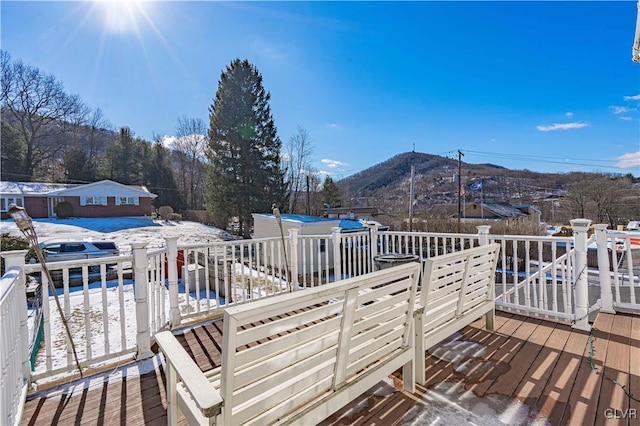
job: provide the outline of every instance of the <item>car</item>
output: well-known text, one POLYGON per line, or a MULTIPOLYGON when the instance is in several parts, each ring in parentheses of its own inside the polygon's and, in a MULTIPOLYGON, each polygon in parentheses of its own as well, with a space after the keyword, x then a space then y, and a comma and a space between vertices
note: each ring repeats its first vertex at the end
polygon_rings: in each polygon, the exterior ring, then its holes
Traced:
POLYGON ((118 256, 120 253, 116 243, 112 241, 53 241, 39 244, 47 262, 87 259, 110 256, 118 256))

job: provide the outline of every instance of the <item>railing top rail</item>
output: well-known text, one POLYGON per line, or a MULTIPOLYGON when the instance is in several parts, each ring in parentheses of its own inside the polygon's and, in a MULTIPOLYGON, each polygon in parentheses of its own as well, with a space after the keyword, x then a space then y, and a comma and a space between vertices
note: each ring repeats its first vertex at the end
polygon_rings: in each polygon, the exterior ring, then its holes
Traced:
POLYGON ((624 238, 640 238, 640 231, 620 231, 611 229, 607 229, 606 231, 608 236, 614 236, 614 237, 623 239, 624 238))
POLYGON ((478 234, 449 233, 420 232, 410 231, 412 232, 406 231, 379 231, 379 235, 406 235, 438 237, 457 238, 478 238, 478 234))
POLYGON ((504 235, 490 234, 489 237, 490 240, 499 240, 522 241, 526 241, 551 242, 555 242, 570 243, 574 242, 574 238, 572 237, 535 236, 521 235, 504 235))
MULTIPOLYGON (((134 259, 132 255, 120 255, 118 256, 108 256, 85 259, 72 260, 49 262, 47 262, 47 265, 50 270, 56 270, 75 267, 92 266, 102 264, 110 264, 126 262, 130 262, 134 259)), ((43 271, 40 263, 33 263, 31 264, 26 264, 24 268, 25 273, 29 274, 43 271)))
MULTIPOLYGON (((203 243, 193 243, 179 244, 177 249, 194 249, 205 248, 214 246, 221 247, 227 247, 236 245, 251 244, 265 242, 278 241, 282 241, 282 237, 278 236, 277 237, 273 237, 253 239, 243 239, 224 241, 214 241, 203 243)), ((284 239, 287 240, 290 238, 285 234, 284 239)))
POLYGON ((153 256, 165 253, 167 252, 167 247, 165 246, 159 248, 155 248, 147 250, 147 255, 149 256, 153 256))
POLYGON ((328 239, 332 238, 331 234, 315 234, 313 235, 299 235, 299 238, 304 239, 328 239))

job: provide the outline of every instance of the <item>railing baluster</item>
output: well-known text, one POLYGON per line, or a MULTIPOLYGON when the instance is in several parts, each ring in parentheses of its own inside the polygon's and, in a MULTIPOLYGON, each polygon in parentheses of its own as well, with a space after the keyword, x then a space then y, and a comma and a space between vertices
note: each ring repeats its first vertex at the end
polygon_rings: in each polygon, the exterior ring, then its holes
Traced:
MULTIPOLYGON (((525 306, 531 307, 531 293, 533 293, 534 306, 537 300, 535 292, 535 285, 532 290, 531 286, 530 261, 530 241, 526 239, 525 244, 525 297, 525 306)), ((518 244, 515 241, 514 244, 518 244)))
MULTIPOLYGON (((83 293, 84 301, 83 307, 85 335, 85 341, 86 359, 90 361, 93 358, 92 349, 91 316, 91 306, 89 297, 88 280, 88 267, 83 265, 82 270, 83 293)), ((69 345, 69 350, 71 350, 71 345, 69 345)))
POLYGON ((101 284, 102 308, 102 319, 105 352, 101 355, 106 355, 111 353, 110 342, 109 322, 107 296, 106 268, 106 264, 100 264, 101 284))

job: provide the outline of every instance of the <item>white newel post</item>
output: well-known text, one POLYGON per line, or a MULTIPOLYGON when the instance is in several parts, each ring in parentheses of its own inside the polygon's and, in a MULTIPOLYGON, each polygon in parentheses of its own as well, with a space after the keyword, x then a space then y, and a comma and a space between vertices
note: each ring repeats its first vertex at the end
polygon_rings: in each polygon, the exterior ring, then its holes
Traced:
POLYGON ((489 231, 491 227, 491 225, 481 225, 476 227, 478 231, 478 235, 479 245, 488 245, 489 243, 489 231))
POLYGON ((587 219, 572 219, 570 223, 574 232, 574 238, 576 261, 576 265, 575 272, 576 276, 575 289, 575 320, 572 328, 588 331, 592 330, 588 320, 588 315, 589 303, 588 296, 587 265, 587 234, 591 221, 587 219))
POLYGON ((299 261, 300 257, 299 250, 299 229, 294 228, 289 229, 290 251, 289 260, 290 264, 291 278, 291 285, 290 287, 293 292, 299 289, 298 277, 299 271, 299 261))
POLYGON ((178 270, 177 259, 178 251, 177 244, 178 236, 165 237, 165 239, 167 250, 167 266, 169 294, 169 301, 170 305, 169 312, 169 323, 171 330, 179 326, 181 322, 181 318, 180 314, 178 293, 178 270))
POLYGON ((140 360, 148 358, 153 356, 150 346, 149 311, 148 296, 148 275, 147 271, 148 263, 146 243, 140 242, 132 242, 133 255, 134 285, 136 308, 136 321, 137 333, 136 337, 137 349, 136 359, 140 360))
POLYGON ((332 227, 332 232, 331 236, 333 245, 333 256, 334 276, 334 280, 337 281, 341 280, 341 252, 340 248, 341 238, 341 227, 332 227))
MULTIPOLYGON (((601 302, 602 306, 600 312, 615 314, 616 312, 614 308, 610 274, 609 251, 607 241, 607 224, 594 224, 593 226, 595 230, 597 249, 598 263, 601 298, 601 302)), ((615 245, 612 239, 612 249, 615 250, 614 245, 615 245)))
MULTIPOLYGON (((26 276, 24 272, 25 258, 28 252, 27 250, 17 250, 3 253, 2 256, 5 261, 5 270, 16 267, 22 270, 17 286, 18 294, 18 301, 20 308, 20 334, 21 348, 20 348, 22 364, 22 372, 24 379, 30 382, 31 373, 30 358, 29 354, 28 323, 27 321, 28 315, 26 293, 26 276)), ((46 297, 47 293, 43 290, 43 297, 46 297)))

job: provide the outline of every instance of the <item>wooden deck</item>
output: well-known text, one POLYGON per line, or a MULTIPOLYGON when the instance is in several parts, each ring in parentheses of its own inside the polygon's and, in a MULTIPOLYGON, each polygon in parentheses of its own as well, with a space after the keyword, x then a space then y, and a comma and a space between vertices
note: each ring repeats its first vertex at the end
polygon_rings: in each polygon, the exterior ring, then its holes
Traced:
MULTIPOLYGON (((403 393, 398 385, 400 374, 380 383, 347 407, 320 423, 324 425, 466 424, 486 425, 505 424, 597 425, 602 424, 640 426, 640 316, 598 314, 593 334, 572 330, 569 326, 505 313, 497 313, 495 333, 485 331, 481 319, 463 329, 451 342, 441 345, 427 357, 425 368, 429 379, 425 387, 417 386, 415 394, 403 393)), ((144 425, 166 424, 164 371, 160 365, 143 374, 105 374, 33 395, 28 399, 21 425, 77 424, 98 425, 144 425)), ((222 322, 216 321, 190 330, 177 337, 203 370, 219 365, 222 322)))

